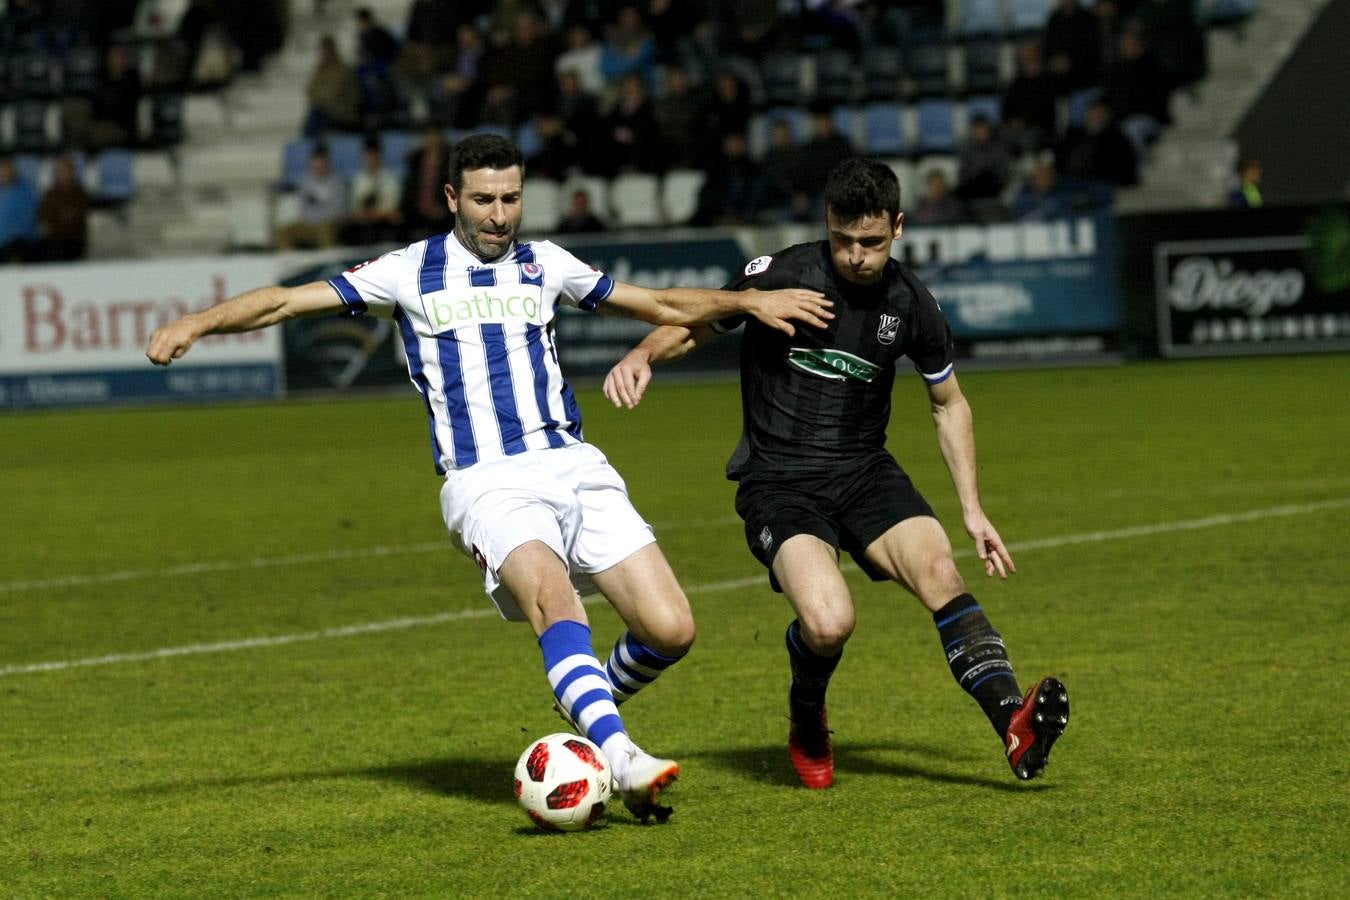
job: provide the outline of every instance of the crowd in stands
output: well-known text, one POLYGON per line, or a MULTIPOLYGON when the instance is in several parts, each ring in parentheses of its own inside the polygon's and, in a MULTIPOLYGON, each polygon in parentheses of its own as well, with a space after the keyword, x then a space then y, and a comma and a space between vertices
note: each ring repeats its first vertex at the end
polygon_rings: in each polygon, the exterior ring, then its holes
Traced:
POLYGON ((183 95, 189 92, 218 90, 228 84, 237 72, 255 70, 283 44, 288 8, 287 0, 252 0, 248 4, 217 0, 6 0, 0 7, 0 136, 0 192, 8 214, 0 232, 0 257, 9 262, 77 259, 85 253, 88 209, 125 203, 134 193, 132 153, 170 150, 183 140, 183 95))
MULTIPOLYGON (((358 9, 358 36, 349 62, 333 40, 326 40, 308 85, 310 109, 301 131, 317 145, 342 130, 371 134, 415 128, 441 132, 449 141, 469 130, 491 129, 517 139, 527 153, 527 173, 556 180, 695 170, 704 174, 688 223, 703 226, 817 218, 823 176, 837 160, 859 152, 892 159, 913 169, 924 196, 906 199, 914 222, 939 223, 1044 218, 1110 205, 1115 188, 1136 184, 1150 148, 1169 122, 1169 99, 1205 76, 1205 38, 1194 0, 1051 0, 999 3, 957 0, 955 16, 943 0, 871 0, 783 3, 776 0, 519 0, 515 2, 412 0, 404 23, 382 23, 367 9, 358 9), (1015 72, 1005 79, 1000 62, 1002 53, 1015 58, 1015 72), (947 137, 928 138, 927 113, 947 137), (918 107, 920 135, 906 126, 918 107)), ((423 166, 445 147, 417 149, 419 163, 387 160, 405 178, 399 215, 382 223, 409 236, 436 220, 432 172, 423 166)), ((570 218, 603 225, 606 209, 577 210, 575 193, 563 199, 570 218)))

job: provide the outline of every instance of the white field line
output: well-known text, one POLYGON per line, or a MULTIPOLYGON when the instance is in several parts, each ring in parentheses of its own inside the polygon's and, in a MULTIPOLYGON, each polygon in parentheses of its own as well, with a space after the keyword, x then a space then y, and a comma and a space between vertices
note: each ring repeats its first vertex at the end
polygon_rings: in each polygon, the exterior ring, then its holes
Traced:
MULTIPOLYGON (((495 608, 486 605, 474 609, 364 623, 300 633, 177 646, 148 651, 0 667, 0 677, 85 667, 156 660, 170 657, 227 652, 378 633, 437 625, 453 621, 497 616, 495 608)), ((1010 551, 1029 551, 1218 527, 1350 507, 1350 498, 1338 498, 1319 502, 1283 505, 1238 513, 1038 539, 1009 545, 1010 551)), ((710 593, 764 584, 765 575, 761 573, 753 576, 687 586, 689 594, 710 593)), ((384 555, 395 552, 421 552, 404 548, 369 548, 363 555, 384 555)), ((352 550, 339 554, 311 554, 305 559, 346 559, 356 555, 352 550)), ((964 548, 956 552, 957 557, 973 556, 973 549, 964 548)), ((191 571, 217 571, 213 568, 192 567, 191 571)), ((848 571, 856 570, 856 566, 847 563, 843 568, 848 571)), ((260 560, 261 564, 285 564, 260 560)), ((599 597, 591 597, 585 602, 595 602, 599 597)), ((299 557, 278 558, 292 561, 299 557)))

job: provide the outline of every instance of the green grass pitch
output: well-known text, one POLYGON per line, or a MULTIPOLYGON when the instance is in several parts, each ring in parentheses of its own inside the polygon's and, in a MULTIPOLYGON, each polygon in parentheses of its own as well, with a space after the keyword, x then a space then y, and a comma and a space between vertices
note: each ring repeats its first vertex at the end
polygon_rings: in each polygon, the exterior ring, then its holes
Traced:
MULTIPOLYGON (((1008 584, 986 580, 969 553, 917 378, 897 386, 891 445, 948 525, 968 579, 1006 640, 1024 686, 1045 673, 1066 680, 1074 717, 1043 779, 1018 784, 976 705, 953 685, 929 618, 915 600, 849 572, 860 621, 829 695, 839 768, 834 789, 812 793, 795 786, 785 753, 786 603, 769 591, 744 544, 721 468, 740 428, 736 386, 661 382, 637 412, 614 411, 595 390, 580 391, 588 435, 617 465, 691 595, 700 633, 690 657, 624 710, 635 738, 684 765, 668 827, 640 827, 617 806, 602 830, 551 836, 531 828, 510 796, 513 761, 531 738, 560 729, 529 629, 497 620, 470 564, 444 539, 421 404, 413 394, 221 407, 8 415, 0 427, 0 897, 474 896, 1338 896, 1350 883, 1345 682, 1350 625, 1346 543, 1350 530, 1350 365, 1345 355, 963 374, 975 413, 984 501, 1021 570, 1008 584)), ((619 628, 607 606, 590 606, 599 651, 606 653, 619 628)))

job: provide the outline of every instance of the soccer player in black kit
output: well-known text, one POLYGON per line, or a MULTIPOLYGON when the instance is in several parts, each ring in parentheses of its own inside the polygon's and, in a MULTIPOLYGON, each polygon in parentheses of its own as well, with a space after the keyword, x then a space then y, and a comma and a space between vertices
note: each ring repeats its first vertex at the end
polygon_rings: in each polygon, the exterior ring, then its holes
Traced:
POLYGON ((743 436, 727 467, 728 478, 739 482, 736 503, 751 551, 769 569, 771 585, 785 594, 798 617, 787 627, 786 642, 791 668, 789 754, 806 788, 830 787, 834 765, 825 701, 826 689, 855 623, 853 602, 838 563, 839 550, 847 551, 873 580, 893 580, 915 595, 932 614, 944 654, 959 685, 974 697, 1001 738, 1012 770, 1021 780, 1039 776, 1069 717, 1067 690, 1056 678, 1044 678, 1022 695, 1002 640, 956 568, 950 543, 931 508, 884 446, 896 363, 906 355, 927 384, 938 441, 962 507, 964 523, 989 576, 1016 572, 1012 559, 979 502, 971 411, 954 375, 951 334, 936 300, 912 273, 890 257, 903 226, 898 181, 887 165, 858 157, 838 164, 829 175, 825 193, 827 240, 798 245, 751 261, 729 287, 736 290, 799 287, 820 291, 833 301, 835 317, 823 329, 803 325, 792 337, 741 317, 710 326, 657 328, 612 369, 603 385, 607 397, 618 406, 635 407, 650 383, 652 364, 680 357, 719 332, 744 324, 741 366, 743 436))

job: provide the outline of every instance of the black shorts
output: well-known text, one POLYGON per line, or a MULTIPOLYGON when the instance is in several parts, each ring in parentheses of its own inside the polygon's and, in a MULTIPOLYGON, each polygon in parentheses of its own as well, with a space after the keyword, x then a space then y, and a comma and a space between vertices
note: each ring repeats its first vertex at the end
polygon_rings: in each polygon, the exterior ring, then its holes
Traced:
POLYGON ((881 455, 859 464, 828 473, 774 474, 748 473, 740 482, 736 497, 736 511, 744 521, 747 542, 753 555, 769 569, 772 589, 782 591, 772 572, 773 560, 784 541, 797 534, 812 534, 839 550, 847 551, 872 581, 888 580, 887 576, 869 564, 864 557, 865 548, 896 524, 916 516, 935 517, 932 509, 897 462, 890 455, 881 455))

